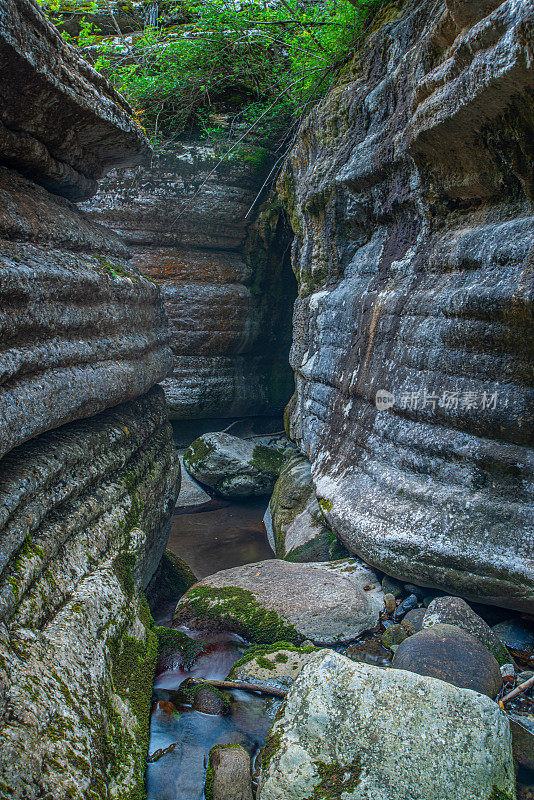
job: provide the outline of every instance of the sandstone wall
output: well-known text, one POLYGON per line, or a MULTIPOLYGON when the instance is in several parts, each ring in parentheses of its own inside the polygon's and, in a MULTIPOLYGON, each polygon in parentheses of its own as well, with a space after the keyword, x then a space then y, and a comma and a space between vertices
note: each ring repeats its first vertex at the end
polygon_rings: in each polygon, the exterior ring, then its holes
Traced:
POLYGON ((148 154, 147 144, 126 103, 55 32, 36 5, 28 0, 0 0, 0 433, 0 796, 2 800, 138 798, 142 796, 152 678, 157 652, 157 638, 142 594, 161 558, 178 489, 179 467, 162 390, 153 386, 173 368, 164 311, 158 287, 131 268, 127 247, 110 231, 87 219, 71 201, 87 197, 96 187, 96 181, 110 165, 136 163, 148 154))
POLYGON ((491 603, 532 611, 534 606, 533 436, 532 352, 533 192, 532 152, 534 71, 532 65, 534 6, 529 0, 470 2, 464 0, 387 3, 373 31, 337 86, 303 123, 279 185, 295 231, 293 262, 299 281, 291 359, 298 387, 289 409, 292 433, 311 460, 316 491, 330 524, 350 549, 391 575, 491 603), (380 388, 394 395, 395 406, 378 411, 374 398, 380 388))
POLYGON ((178 419, 274 414, 281 411, 294 387, 287 361, 291 335, 291 311, 296 289, 289 265, 288 233, 278 204, 272 201, 251 207, 276 157, 267 149, 248 143, 237 146, 228 160, 223 158, 225 151, 236 144, 237 134, 224 147, 202 139, 168 143, 153 159, 150 168, 113 171, 104 180, 98 193, 83 206, 91 218, 111 226, 132 248, 134 265, 160 285, 169 317, 174 364, 173 375, 163 382, 172 417, 178 419))

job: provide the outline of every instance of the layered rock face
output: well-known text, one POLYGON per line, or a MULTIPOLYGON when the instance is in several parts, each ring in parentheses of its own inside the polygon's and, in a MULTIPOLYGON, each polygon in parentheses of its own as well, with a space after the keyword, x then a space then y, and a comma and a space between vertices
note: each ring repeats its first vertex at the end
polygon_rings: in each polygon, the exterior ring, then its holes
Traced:
POLYGON ((531 373, 533 332, 532 313, 533 179, 531 159, 533 70, 532 57, 534 5, 526 0, 428 2, 386 5, 365 47, 356 54, 354 68, 304 122, 279 184, 296 234, 292 259, 299 281, 291 359, 298 387, 290 408, 291 431, 311 461, 316 493, 332 528, 351 550, 391 575, 475 599, 530 611, 534 610, 534 542, 531 373), (375 402, 378 390, 386 391, 379 408, 375 402))
POLYGON ((111 226, 128 242, 134 254, 133 263, 161 286, 170 323, 174 365, 174 374, 163 383, 173 419, 185 419, 273 414, 280 412, 293 390, 293 380, 287 361, 291 335, 291 313, 295 292, 294 281, 288 262, 288 233, 278 204, 272 200, 261 205, 255 201, 275 158, 269 150, 249 143, 238 144, 235 135, 223 146, 200 140, 169 143, 153 160, 150 169, 112 171, 102 183, 99 193, 83 206, 92 218, 111 226), (229 159, 224 153, 233 147, 229 159))
POLYGON ((173 367, 162 303, 157 286, 129 268, 127 249, 112 232, 86 219, 70 200, 87 198, 109 164, 137 162, 147 151, 146 143, 126 104, 56 33, 33 2, 0 0, 0 197, 0 687, 0 798, 46 798, 95 800, 141 796, 152 678, 157 652, 156 636, 142 593, 154 573, 166 544, 168 520, 176 499, 179 468, 162 389, 153 386, 173 367))

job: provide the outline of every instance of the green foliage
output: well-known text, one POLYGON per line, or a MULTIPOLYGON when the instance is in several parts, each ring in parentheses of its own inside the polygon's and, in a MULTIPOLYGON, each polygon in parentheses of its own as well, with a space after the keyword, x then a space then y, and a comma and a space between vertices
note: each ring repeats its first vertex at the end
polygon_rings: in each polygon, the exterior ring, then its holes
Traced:
POLYGON ((228 139, 253 127, 257 141, 266 135, 287 132, 290 120, 296 118, 326 92, 344 62, 349 58, 371 16, 385 0, 270 0, 172 0, 160 1, 158 22, 133 35, 102 37, 91 19, 90 11, 102 10, 101 2, 82 0, 48 0, 44 5, 55 22, 61 26, 61 13, 67 6, 70 13, 78 8, 81 28, 77 43, 93 58, 95 64, 131 102, 148 133, 155 139, 159 134, 167 137, 194 130, 211 139, 228 139), (231 124, 223 124, 218 117, 221 112, 231 115, 231 124), (187 22, 171 24, 178 17, 187 22))

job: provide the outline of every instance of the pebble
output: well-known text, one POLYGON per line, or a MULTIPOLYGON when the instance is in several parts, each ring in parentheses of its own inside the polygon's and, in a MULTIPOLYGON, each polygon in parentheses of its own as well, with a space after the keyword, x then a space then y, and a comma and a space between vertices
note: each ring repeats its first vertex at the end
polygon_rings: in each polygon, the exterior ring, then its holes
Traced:
POLYGON ((386 611, 390 614, 394 612, 396 608, 396 598, 392 593, 388 593, 384 595, 384 600, 386 611))
POLYGON ((383 645, 390 648, 396 645, 400 645, 408 636, 406 631, 401 624, 394 624, 386 629, 382 635, 381 640, 383 645))
POLYGON ((417 632, 421 629, 426 612, 426 608, 414 608, 407 612, 401 624, 406 627, 408 624, 412 629, 410 635, 415 632, 417 632))
POLYGON ((515 669, 513 665, 509 663, 502 665, 500 669, 504 684, 514 684, 516 677, 515 669))
POLYGON ((415 594, 411 594, 397 607, 394 613, 394 618, 395 622, 400 621, 407 613, 409 611, 418 607, 418 600, 415 594))

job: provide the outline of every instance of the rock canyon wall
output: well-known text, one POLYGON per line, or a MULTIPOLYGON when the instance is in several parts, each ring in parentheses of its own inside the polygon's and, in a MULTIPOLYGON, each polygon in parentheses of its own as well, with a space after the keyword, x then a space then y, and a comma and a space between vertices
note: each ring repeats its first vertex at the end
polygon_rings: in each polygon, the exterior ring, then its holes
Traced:
POLYGON ((310 457, 316 492, 329 524, 348 548, 390 575, 482 601, 532 612, 534 606, 533 424, 532 363, 533 330, 533 178, 532 165, 534 73, 533 54, 534 5, 528 0, 430 0, 386 4, 336 87, 304 121, 279 184, 294 230, 293 265, 299 281, 291 359, 298 387, 289 407, 290 428, 303 453, 310 457), (378 390, 386 391, 380 409, 375 402, 378 390))
POLYGON ((4 800, 142 798, 151 685, 157 650, 156 637, 142 592, 154 573, 166 544, 168 520, 176 499, 179 469, 162 390, 155 386, 173 367, 159 287, 130 268, 128 250, 115 234, 85 217, 71 201, 89 198, 106 168, 140 162, 150 150, 127 104, 54 30, 31 0, 0 0, 0 344, 0 797, 4 800))
POLYGON ((218 124, 228 127, 228 140, 222 144, 206 139, 185 139, 164 144, 153 158, 151 167, 112 171, 102 182, 99 192, 83 206, 91 218, 105 223, 119 233, 133 250, 133 263, 161 286, 170 325, 175 371, 163 383, 172 419, 190 419, 266 415, 280 413, 294 389, 288 358, 291 336, 291 313, 296 287, 289 265, 289 232, 278 202, 272 199, 262 203, 257 196, 278 156, 265 147, 243 140, 242 126, 236 125, 237 133, 230 133, 234 114, 216 114, 218 124))

